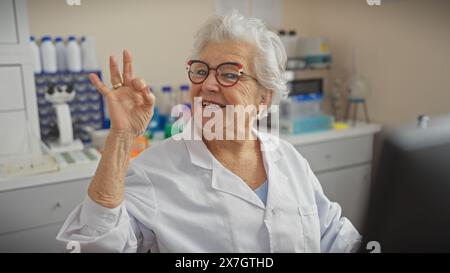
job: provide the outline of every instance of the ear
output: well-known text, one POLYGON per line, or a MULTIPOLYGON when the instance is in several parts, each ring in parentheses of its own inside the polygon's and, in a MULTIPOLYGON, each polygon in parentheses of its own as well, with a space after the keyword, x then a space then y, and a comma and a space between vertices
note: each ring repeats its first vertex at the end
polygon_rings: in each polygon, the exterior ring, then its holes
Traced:
POLYGON ((261 94, 260 102, 258 106, 258 119, 261 119, 267 116, 268 110, 270 106, 272 99, 273 91, 265 89, 264 89, 262 93, 261 94))

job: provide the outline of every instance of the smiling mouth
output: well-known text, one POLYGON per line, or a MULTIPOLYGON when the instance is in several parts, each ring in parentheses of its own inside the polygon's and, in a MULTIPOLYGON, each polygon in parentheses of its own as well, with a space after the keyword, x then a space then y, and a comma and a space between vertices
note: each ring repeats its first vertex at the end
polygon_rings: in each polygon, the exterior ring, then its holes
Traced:
POLYGON ((203 102, 202 100, 202 105, 203 107, 210 106, 214 106, 222 108, 225 108, 226 106, 226 105, 218 103, 211 101, 204 100, 203 102))

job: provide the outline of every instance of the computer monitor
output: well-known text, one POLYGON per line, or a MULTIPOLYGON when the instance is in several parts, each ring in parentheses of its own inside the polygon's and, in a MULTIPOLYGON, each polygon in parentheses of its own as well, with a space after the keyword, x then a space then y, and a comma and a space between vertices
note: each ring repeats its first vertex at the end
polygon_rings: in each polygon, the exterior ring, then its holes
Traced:
POLYGON ((450 115, 430 119, 428 126, 423 123, 416 126, 408 126, 390 130, 386 135, 383 142, 377 170, 374 176, 366 220, 362 230, 363 240, 361 247, 361 252, 371 252, 366 248, 369 241, 374 241, 379 244, 381 252, 450 252, 450 115))

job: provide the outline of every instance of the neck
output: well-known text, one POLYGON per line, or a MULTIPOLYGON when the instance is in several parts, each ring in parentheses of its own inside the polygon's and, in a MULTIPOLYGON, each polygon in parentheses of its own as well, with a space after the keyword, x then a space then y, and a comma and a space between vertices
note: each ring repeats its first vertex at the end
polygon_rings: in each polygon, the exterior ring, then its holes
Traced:
POLYGON ((236 160, 240 158, 244 158, 250 155, 255 154, 255 152, 259 151, 260 145, 259 140, 255 139, 256 140, 210 140, 210 141, 203 139, 205 144, 212 154, 218 158, 228 158, 230 157, 236 160))

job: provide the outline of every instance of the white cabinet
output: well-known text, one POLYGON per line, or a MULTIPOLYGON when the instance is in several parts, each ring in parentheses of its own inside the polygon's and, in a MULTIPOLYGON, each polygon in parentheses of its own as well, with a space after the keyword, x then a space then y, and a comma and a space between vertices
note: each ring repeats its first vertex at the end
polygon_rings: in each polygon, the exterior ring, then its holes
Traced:
POLYGON ((71 211, 85 198, 90 179, 89 178, 70 181, 63 181, 56 184, 52 184, 0 192, 0 219, 2 219, 0 225, 0 252, 60 252, 63 246, 59 245, 56 239, 57 232, 71 211))
POLYGON ((16 20, 15 3, 13 0, 2 0, 0 3, 0 44, 14 44, 18 43, 18 32, 16 24, 16 20))
POLYGON ((372 159, 372 149, 373 139, 372 135, 346 138, 330 141, 296 146, 298 151, 307 159, 311 167, 314 172, 319 172, 370 162, 372 159))
POLYGON ((364 212, 367 207, 367 205, 370 189, 370 184, 371 164, 364 164, 344 168, 332 171, 317 173, 317 176, 327 197, 331 200, 339 203, 342 208, 344 216, 351 220, 357 229, 361 231, 362 225, 364 218, 364 212))
POLYGON ((11 233, 7 233, 0 235, 0 252, 15 253, 45 253, 62 252, 64 246, 55 239, 59 230, 61 227, 62 223, 55 223, 57 224, 52 224, 23 230, 11 233))
POLYGON ((6 179, 0 178, 0 252, 61 252, 64 247, 56 241, 56 236, 63 223, 71 211, 85 199, 88 187, 97 167, 97 163, 88 163, 76 167, 63 169, 62 171, 30 176, 18 177, 6 179))
POLYGON ((360 124, 355 127, 340 131, 331 131, 294 136, 281 136, 286 140, 292 143, 295 147, 308 161, 312 169, 319 180, 326 195, 331 201, 339 203, 342 208, 342 214, 352 222, 359 231, 363 224, 363 219, 369 196, 372 159, 373 143, 374 134, 381 130, 381 126, 373 124, 366 125, 360 124))
POLYGON ((0 142, 1 150, 0 155, 20 153, 26 153, 29 149, 29 145, 27 137, 27 130, 24 124, 26 124, 26 113, 23 109, 18 111, 12 111, 8 112, 0 113, 0 123, 2 127, 0 131, 0 142))
POLYGON ((4 65, 0 67, 0 83, 2 83, 0 86, 0 97, 5 99, 0 100, 0 111, 17 110, 21 110, 25 109, 23 92, 22 73, 20 65, 4 65))
POLYGON ((23 144, 23 138, 30 130, 37 138, 40 135, 34 79, 34 75, 29 40, 28 21, 27 17, 26 0, 2 0, 0 3, 0 106, 0 156, 27 152, 28 146, 23 144))
POLYGON ((0 234, 40 226, 56 223, 63 221, 74 207, 82 201, 86 193, 88 180, 79 180, 43 186, 34 187, 4 192, 0 193, 0 219, 9 219, 0 225, 0 234))

